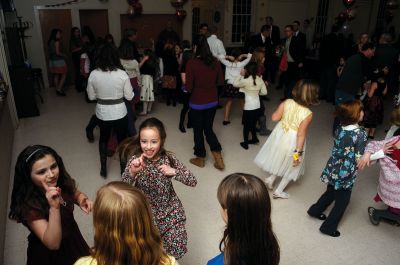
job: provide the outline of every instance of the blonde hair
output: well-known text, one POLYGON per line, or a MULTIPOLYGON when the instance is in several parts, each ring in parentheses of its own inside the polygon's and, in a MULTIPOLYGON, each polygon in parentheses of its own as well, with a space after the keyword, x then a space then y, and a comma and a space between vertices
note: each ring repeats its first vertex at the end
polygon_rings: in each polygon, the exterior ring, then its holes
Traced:
POLYGON ((319 86, 316 82, 309 79, 303 79, 298 81, 292 91, 292 95, 294 100, 299 104, 304 106, 308 106, 315 105, 319 104, 319 98, 318 100, 319 92, 319 86))
POLYGON ((92 251, 92 255, 99 265, 118 265, 122 264, 141 265, 149 265, 170 264, 169 258, 163 249, 161 238, 157 229, 154 225, 149 206, 143 193, 137 189, 123 182, 114 181, 109 183, 98 190, 93 210, 94 238, 94 247, 92 251))
POLYGON ((398 106, 394 108, 391 114, 390 122, 394 125, 399 126, 400 126, 400 106, 398 106))

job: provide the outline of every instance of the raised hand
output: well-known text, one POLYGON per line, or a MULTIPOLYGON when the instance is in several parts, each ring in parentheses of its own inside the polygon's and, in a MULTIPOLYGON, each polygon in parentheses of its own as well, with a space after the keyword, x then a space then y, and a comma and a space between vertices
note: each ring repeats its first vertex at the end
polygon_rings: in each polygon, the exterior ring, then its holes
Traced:
POLYGON ((45 196, 50 206, 50 207, 58 209, 60 208, 60 204, 62 199, 61 196, 61 189, 57 187, 49 187, 46 182, 45 183, 43 180, 42 185, 45 191, 45 196))
POLYGON ((361 170, 362 170, 366 167, 364 166, 370 166, 370 158, 371 154, 367 152, 364 153, 364 154, 359 160, 357 164, 357 168, 361 170))
POLYGON ((86 213, 87 214, 88 214, 92 211, 93 205, 93 203, 88 197, 84 196, 84 198, 79 201, 79 205, 82 211, 86 213))
POLYGON ((176 170, 167 165, 162 165, 157 168, 163 173, 163 174, 167 176, 172 177, 176 175, 176 170))
POLYGON ((132 160, 129 165, 129 171, 132 176, 133 176, 141 170, 142 170, 143 166, 143 159, 144 155, 142 154, 141 156, 132 160))
POLYGON ((382 147, 384 153, 387 154, 391 154, 393 152, 395 143, 398 141, 396 140, 395 141, 389 142, 388 141, 385 145, 384 143, 383 149, 382 147))

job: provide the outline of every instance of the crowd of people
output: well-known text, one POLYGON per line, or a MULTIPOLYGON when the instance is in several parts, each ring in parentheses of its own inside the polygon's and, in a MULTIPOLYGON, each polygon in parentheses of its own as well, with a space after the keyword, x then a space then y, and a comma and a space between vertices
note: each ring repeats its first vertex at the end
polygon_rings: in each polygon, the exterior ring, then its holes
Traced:
MULTIPOLYGON (((121 181, 108 183, 99 189, 94 203, 82 192, 68 172, 61 157, 51 147, 40 145, 27 146, 19 155, 16 164, 9 218, 23 224, 31 232, 28 238, 27 264, 103 265, 138 264, 176 264, 187 252, 186 214, 182 203, 174 189, 172 179, 194 188, 198 183, 193 173, 173 152, 165 150, 166 132, 162 121, 154 117, 146 118, 136 130, 136 115, 145 116, 152 113, 156 96, 163 96, 167 106, 182 104, 178 129, 184 134, 187 128, 193 128, 194 156, 188 162, 200 168, 205 167, 207 154, 204 138, 209 145, 216 169, 225 170, 221 144, 213 128, 214 119, 221 102, 225 101, 223 125, 229 127, 232 104, 237 100, 242 111, 243 141, 239 145, 245 150, 259 142, 258 134, 269 136, 254 159, 254 163, 267 173, 265 179, 244 173, 228 174, 219 185, 217 195, 221 208, 221 216, 226 225, 220 244, 220 254, 209 261, 207 265, 264 264, 279 265, 280 248, 271 223, 271 203, 268 189, 272 191, 276 178, 282 178, 272 194, 273 198, 287 199, 291 197, 285 190, 290 181, 297 181, 305 172, 306 139, 313 116, 312 108, 323 98, 336 104, 335 119, 333 127, 334 142, 330 158, 321 174, 321 181, 327 185, 327 191, 307 210, 308 215, 324 221, 320 227, 322 233, 336 238, 341 235, 337 229, 349 202, 358 172, 377 159, 382 167, 376 199, 388 205, 388 210, 369 209, 371 221, 376 222, 383 218, 399 220, 400 207, 400 106, 395 107, 391 115, 391 126, 384 141, 374 141, 376 127, 383 123, 384 96, 397 94, 399 52, 391 46, 390 35, 383 33, 375 45, 366 34, 362 35, 352 55, 329 50, 340 43, 336 28, 321 41, 321 83, 307 78, 307 35, 300 31, 300 22, 296 21, 284 27, 284 40, 280 39, 280 29, 274 25, 272 17, 267 18, 259 33, 249 38, 243 50, 233 49, 228 56, 215 26, 208 33, 208 24, 202 24, 191 46, 189 41, 180 39, 169 22, 152 49, 146 49, 141 56, 135 44, 137 30, 127 28, 118 49, 111 35, 96 41, 89 28, 85 28, 81 38, 79 28, 72 28, 70 48, 75 69, 75 86, 78 91, 86 91, 87 100, 96 102, 95 112, 86 128, 88 141, 94 142, 93 128, 99 127, 100 176, 107 178, 107 160, 109 142, 114 139, 119 145, 114 151, 120 158, 121 181), (271 82, 284 87, 282 102, 272 114, 272 121, 278 122, 272 131, 267 130, 264 102, 271 82), (94 247, 89 249, 73 217, 74 203, 88 214, 93 211, 94 247), (327 216, 324 212, 333 201, 335 205, 327 216)), ((49 40, 49 67, 53 75, 57 95, 66 96, 63 85, 68 70, 62 47, 60 29, 54 29, 49 40)))

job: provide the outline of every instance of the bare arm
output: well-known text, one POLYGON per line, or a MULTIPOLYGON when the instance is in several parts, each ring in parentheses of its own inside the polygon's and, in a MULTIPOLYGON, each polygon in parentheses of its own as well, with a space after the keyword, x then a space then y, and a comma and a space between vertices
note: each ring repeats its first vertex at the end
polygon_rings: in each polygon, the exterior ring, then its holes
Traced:
POLYGON ((282 102, 275 111, 272 115, 272 119, 275 123, 276 122, 280 121, 283 115, 284 109, 284 103, 286 102, 282 102))
POLYGON ((50 206, 49 211, 49 215, 48 220, 44 219, 40 219, 26 222, 28 226, 47 248, 51 250, 56 250, 60 248, 62 237, 61 219, 60 210, 60 198, 61 190, 56 187, 48 187, 46 183, 43 183, 43 187, 45 188, 46 192, 46 198, 50 206))
POLYGON ((299 152, 303 150, 304 145, 308 127, 312 120, 312 114, 310 114, 302 121, 297 132, 296 146, 296 150, 299 152))

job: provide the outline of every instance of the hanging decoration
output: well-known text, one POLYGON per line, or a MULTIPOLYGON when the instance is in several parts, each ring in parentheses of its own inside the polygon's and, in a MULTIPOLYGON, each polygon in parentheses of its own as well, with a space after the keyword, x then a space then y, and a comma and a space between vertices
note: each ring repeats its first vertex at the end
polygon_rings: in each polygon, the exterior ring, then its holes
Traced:
POLYGON ((386 4, 386 6, 385 17, 384 17, 386 22, 388 23, 392 22, 392 21, 394 17, 395 11, 398 7, 398 3, 397 0, 389 0, 386 4))
POLYGON ((54 4, 45 5, 45 7, 57 7, 69 5, 76 4, 79 2, 83 2, 85 0, 72 0, 64 2, 60 3, 54 4))
POLYGON ((183 21, 185 18, 187 14, 187 12, 183 9, 177 9, 175 14, 177 18, 179 21, 183 21))
POLYGON ((357 6, 354 6, 356 2, 356 0, 343 0, 343 4, 346 9, 345 10, 340 12, 335 19, 335 23, 343 30, 341 31, 348 31, 350 24, 349 22, 353 20, 356 16, 357 12, 357 6))
POLYGON ((352 7, 355 3, 357 1, 353 0, 343 0, 343 3, 346 9, 348 9, 352 7))
POLYGON ((135 18, 133 17, 139 16, 141 15, 143 11, 143 7, 139 0, 127 0, 129 6, 128 7, 127 14, 128 14, 130 18, 135 18))
POLYGON ((171 0, 170 2, 171 4, 176 10, 175 14, 178 20, 178 21, 182 22, 185 18, 187 14, 187 12, 183 9, 183 5, 188 1, 186 0, 171 0))

